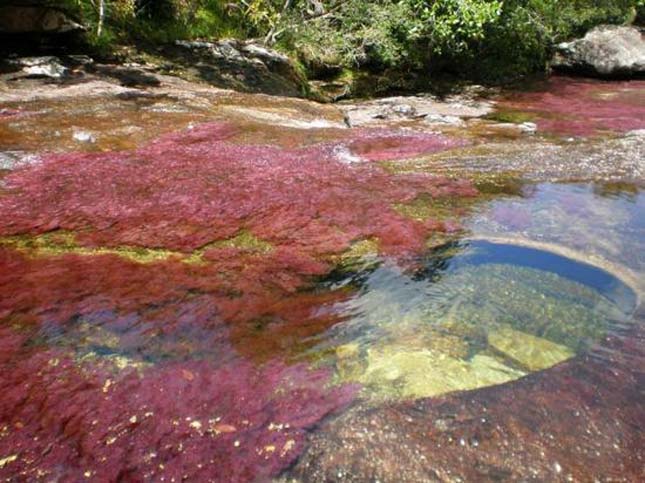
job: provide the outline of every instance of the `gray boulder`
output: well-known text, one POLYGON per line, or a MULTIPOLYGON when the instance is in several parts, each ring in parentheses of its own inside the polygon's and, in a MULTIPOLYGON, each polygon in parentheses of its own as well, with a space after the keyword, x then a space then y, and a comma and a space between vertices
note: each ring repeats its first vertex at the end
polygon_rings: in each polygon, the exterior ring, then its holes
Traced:
POLYGON ((601 25, 589 31, 583 38, 568 42, 559 44, 551 66, 557 70, 571 72, 584 75, 590 75, 604 77, 637 77, 645 74, 645 40, 640 29, 632 26, 601 25))
POLYGON ((29 77, 59 79, 66 77, 69 73, 69 69, 62 63, 60 58, 53 56, 41 56, 37 57, 25 57, 9 60, 7 63, 20 72, 19 77, 29 77))

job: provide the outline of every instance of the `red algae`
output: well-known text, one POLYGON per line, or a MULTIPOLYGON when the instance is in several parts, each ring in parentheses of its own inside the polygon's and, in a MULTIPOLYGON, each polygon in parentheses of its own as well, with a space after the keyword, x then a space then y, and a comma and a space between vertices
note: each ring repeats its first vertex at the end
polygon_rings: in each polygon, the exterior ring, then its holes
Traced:
POLYGON ((350 142, 349 147, 351 152, 366 160, 375 161, 397 160, 411 158, 416 156, 445 150, 463 145, 463 141, 437 135, 430 135, 422 133, 395 133, 387 135, 378 130, 363 130, 358 138, 350 142))
POLYGON ((166 479, 171 480, 247 481, 268 478, 292 464, 303 448, 305 431, 329 413, 344 407, 352 400, 353 387, 324 389, 328 376, 325 371, 312 371, 301 365, 289 367, 276 363, 257 368, 246 362, 240 361, 216 367, 206 362, 172 363, 159 366, 140 375, 132 371, 114 377, 99 366, 79 366, 61 351, 53 350, 23 352, 17 361, 21 338, 9 328, 0 329, 0 364, 3 376, 0 382, 3 397, 0 403, 0 455, 16 455, 0 469, 0 477, 11 478, 77 481, 86 477, 101 481, 166 479))
POLYGON ((0 284, 3 294, 0 304, 0 318, 20 327, 34 341, 74 347, 81 354, 97 350, 148 361, 206 358, 223 361, 230 359, 237 352, 259 362, 280 358, 288 358, 302 346, 288 343, 299 334, 308 336, 320 333, 338 320, 323 309, 345 297, 344 292, 310 293, 303 289, 307 267, 290 265, 280 259, 263 260, 257 256, 246 256, 228 249, 222 251, 230 257, 218 264, 189 265, 173 260, 151 264, 138 264, 113 255, 86 257, 71 255, 30 260, 11 250, 0 250, 0 284))
MULTIPOLYGON (((427 230, 396 214, 390 205, 408 201, 423 193, 435 196, 475 196, 472 186, 426 175, 414 174, 391 175, 376 167, 344 164, 335 157, 335 146, 327 144, 300 149, 287 150, 269 146, 241 146, 227 143, 226 139, 234 134, 234 128, 221 124, 206 124, 189 131, 167 136, 138 150, 127 153, 53 155, 45 158, 40 165, 10 174, 5 180, 8 190, 14 194, 0 199, 0 217, 8 221, 0 228, 0 235, 38 234, 57 229, 77 232, 79 240, 84 245, 157 247, 190 252, 215 240, 230 238, 243 229, 272 244, 290 246, 314 256, 343 251, 353 239, 374 237, 392 238, 396 245, 384 239, 383 250, 404 252, 418 249, 427 230)), ((382 149, 371 133, 369 139, 379 147, 369 151, 368 159, 385 159, 393 150, 389 143, 382 149)), ((428 141, 417 148, 405 148, 405 154, 427 151, 434 142, 428 141)), ((394 154, 401 154, 403 148, 397 147, 394 154)))
POLYGON ((540 88, 534 91, 515 94, 500 102, 500 107, 533 114, 539 130, 561 136, 589 136, 605 132, 622 133, 632 130, 645 128, 645 81, 605 82, 593 80, 583 80, 560 77, 553 77, 540 88))
POLYGON ((341 140, 291 148, 235 143, 240 129, 223 123, 210 123, 163 137, 132 151, 45 155, 39 163, 15 169, 4 178, 5 191, 0 198, 0 237, 29 240, 39 236, 40 252, 0 244, 0 389, 4 394, 0 407, 0 477, 76 481, 86 476, 100 481, 187 478, 191 480, 256 481, 275 476, 291 465, 303 450, 307 430, 352 402, 354 386, 327 387, 329 373, 300 363, 312 339, 340 321, 332 306, 349 295, 346 289, 315 291, 314 282, 331 271, 338 256, 358 240, 374 240, 382 254, 404 259, 422 251, 430 234, 455 228, 436 220, 418 221, 399 214, 394 206, 419 198, 475 197, 478 193, 469 182, 416 173, 392 174, 373 161, 412 156, 454 145, 438 136, 382 131, 357 131, 341 140), (149 261, 140 264, 135 255, 138 248, 148 249, 149 261), (349 162, 338 155, 340 147, 361 158, 349 162), (86 248, 115 248, 107 253, 86 248), (156 248, 167 255, 154 257, 156 248))

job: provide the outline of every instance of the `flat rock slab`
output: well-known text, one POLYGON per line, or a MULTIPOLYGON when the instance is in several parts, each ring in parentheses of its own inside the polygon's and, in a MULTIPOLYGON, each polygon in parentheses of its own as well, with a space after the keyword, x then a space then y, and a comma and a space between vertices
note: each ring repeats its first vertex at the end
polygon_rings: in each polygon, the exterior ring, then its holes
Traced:
POLYGON ((536 371, 548 368, 570 358, 574 355, 572 350, 565 346, 560 345, 543 338, 538 337, 506 327, 489 333, 488 338, 489 345, 509 359, 530 371, 536 371))
POLYGON ((475 98, 468 95, 456 95, 442 99, 428 95, 426 96, 402 96, 383 98, 361 102, 343 103, 338 104, 346 114, 348 122, 352 127, 356 126, 377 125, 399 121, 412 121, 416 120, 428 124, 461 125, 463 119, 482 117, 492 112, 494 104, 490 101, 475 98))

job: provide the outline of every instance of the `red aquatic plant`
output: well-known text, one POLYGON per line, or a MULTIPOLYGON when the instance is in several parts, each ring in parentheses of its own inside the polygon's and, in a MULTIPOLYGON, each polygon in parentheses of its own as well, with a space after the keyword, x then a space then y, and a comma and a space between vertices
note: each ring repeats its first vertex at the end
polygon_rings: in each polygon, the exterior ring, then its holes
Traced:
POLYGON ((361 130, 359 136, 349 142, 349 148, 351 152, 366 160, 375 161, 396 160, 414 157, 423 154, 435 152, 459 146, 464 143, 455 139, 437 135, 429 135, 425 133, 417 133, 411 132, 403 133, 384 133, 379 130, 361 130))
POLYGON ((538 130, 564 136, 587 136, 603 132, 623 132, 645 128, 645 81, 606 82, 594 80, 578 80, 555 76, 535 90, 515 94, 500 102, 501 107, 534 114, 538 130))
POLYGON ((4 178, 6 190, 0 198, 0 236, 24 239, 50 232, 53 252, 25 254, 9 246, 0 247, 0 389, 5 395, 0 403, 0 458, 6 458, 0 476, 78 481, 85 475, 101 481, 187 478, 192 480, 257 481, 277 474, 292 463, 304 446, 305 431, 352 400, 353 387, 327 388, 328 372, 292 362, 308 348, 308 341, 340 320, 331 307, 348 295, 344 290, 315 291, 313 281, 331 271, 335 256, 348 249, 355 240, 376 239, 382 254, 403 257, 423 251, 425 239, 435 231, 455 228, 434 220, 422 222, 404 217, 393 206, 423 197, 436 199, 477 195, 470 182, 412 173, 392 174, 370 160, 407 157, 451 145, 434 136, 356 131, 352 138, 289 149, 264 145, 240 145, 232 141, 237 128, 215 122, 163 137, 137 150, 87 154, 73 153, 44 156, 38 164, 17 169, 4 178), (55 237, 69 230, 80 247, 120 247, 174 250, 151 263, 140 263, 114 253, 78 254, 65 236, 55 237), (339 148, 357 151, 351 163, 339 156, 339 148))
MULTIPOLYGON (((39 233, 59 229, 75 231, 84 245, 162 247, 189 252, 214 240, 229 238, 244 229, 276 245, 286 245, 313 255, 343 251, 353 239, 379 236, 403 230, 394 246, 385 241, 383 251, 403 251, 417 248, 425 229, 395 213, 391 204, 408 201, 425 192, 435 196, 471 196, 476 193, 470 185, 421 174, 390 175, 378 167, 360 163, 348 165, 336 159, 335 146, 326 144, 301 149, 287 150, 269 146, 241 146, 225 142, 233 128, 220 124, 206 124, 189 131, 167 136, 136 151, 125 153, 65 154, 46 157, 40 165, 13 173, 6 178, 6 184, 13 194, 0 199, 0 215, 6 222, 0 229, 0 234, 39 233)), ((367 156, 378 160, 387 156, 389 149, 375 150, 367 156)), ((416 138, 410 138, 411 146, 420 141, 416 138)), ((428 147, 422 144, 421 153, 428 147)))
POLYGON ((0 403, 0 455, 9 459, 0 469, 0 476, 30 480, 42 478, 77 482, 85 477, 100 481, 165 479, 170 480, 249 481, 267 478, 277 474, 292 463, 302 450, 306 430, 330 413, 346 406, 353 397, 353 387, 325 389, 328 375, 325 371, 312 371, 301 365, 287 367, 277 362, 259 368, 241 360, 217 366, 206 362, 169 363, 139 373, 132 371, 115 376, 100 366, 87 363, 80 367, 62 351, 25 349, 20 336, 10 329, 0 329, 0 359, 2 399, 0 403))

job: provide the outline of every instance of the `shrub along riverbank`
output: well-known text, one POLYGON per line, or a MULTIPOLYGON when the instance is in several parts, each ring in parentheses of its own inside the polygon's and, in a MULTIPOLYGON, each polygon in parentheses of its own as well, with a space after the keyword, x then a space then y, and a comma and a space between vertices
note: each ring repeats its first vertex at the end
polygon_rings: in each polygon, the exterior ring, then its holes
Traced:
POLYGON ((555 44, 581 34, 597 24, 642 22, 645 15, 645 0, 260 0, 242 0, 234 2, 219 0, 60 0, 52 2, 74 13, 88 28, 87 38, 94 48, 104 52, 123 44, 155 45, 180 39, 259 38, 296 59, 310 78, 347 79, 359 72, 387 79, 385 88, 397 88, 397 79, 422 79, 447 77, 488 82, 502 82, 545 71, 555 44))

